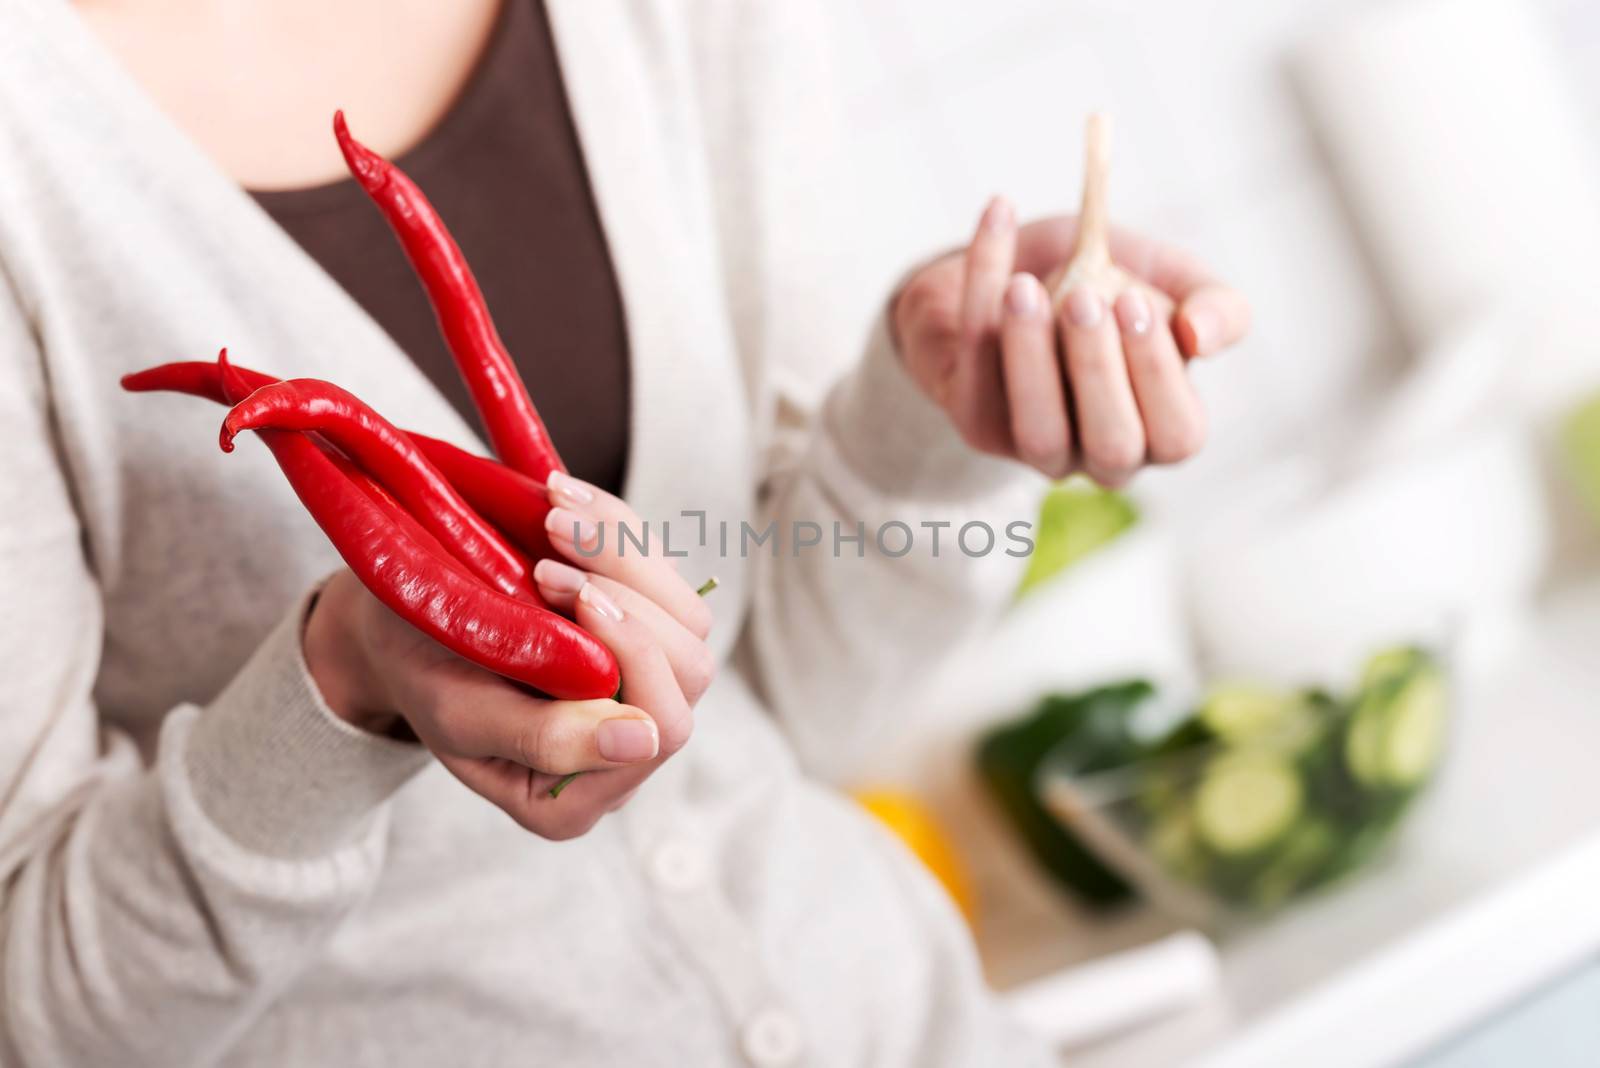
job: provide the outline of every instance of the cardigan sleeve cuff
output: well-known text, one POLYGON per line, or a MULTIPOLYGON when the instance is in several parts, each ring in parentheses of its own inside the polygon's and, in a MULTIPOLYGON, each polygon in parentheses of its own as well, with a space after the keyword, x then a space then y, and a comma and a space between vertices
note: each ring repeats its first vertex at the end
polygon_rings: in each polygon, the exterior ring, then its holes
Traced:
POLYGON ((197 806, 217 828, 245 850, 274 857, 303 858, 327 854, 354 843, 369 829, 386 801, 432 758, 426 748, 365 732, 338 718, 324 702, 305 663, 301 641, 303 624, 315 591, 300 599, 219 696, 197 718, 185 738, 183 762, 197 806))
POLYGON ((894 497, 935 501, 959 501, 984 496, 1028 479, 1028 470, 1018 463, 978 453, 964 442, 946 413, 922 393, 905 369, 890 334, 887 314, 881 314, 875 323, 862 362, 834 388, 825 405, 823 419, 843 459, 864 482, 880 492, 894 497))

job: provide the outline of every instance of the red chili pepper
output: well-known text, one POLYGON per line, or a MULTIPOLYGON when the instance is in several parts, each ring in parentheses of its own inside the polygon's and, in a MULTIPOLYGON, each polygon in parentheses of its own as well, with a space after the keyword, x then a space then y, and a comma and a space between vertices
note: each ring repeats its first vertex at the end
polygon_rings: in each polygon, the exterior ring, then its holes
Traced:
MULTIPOLYGON (((610 649, 574 623, 542 607, 501 594, 478 581, 448 557, 429 548, 403 509, 393 515, 361 489, 361 473, 347 462, 323 452, 304 432, 264 430, 260 434, 304 505, 354 573, 379 600, 437 642, 473 662, 558 699, 610 698, 618 691, 619 669, 610 649)), ((235 377, 236 387, 226 386, 229 372, 225 363, 221 375, 225 394, 241 395, 247 384, 242 376, 235 377)))
POLYGON ((531 563, 467 504, 449 482, 408 437, 353 394, 329 382, 313 379, 292 379, 258 387, 228 412, 219 437, 224 452, 232 451, 234 438, 242 430, 277 429, 316 432, 335 446, 396 497, 411 515, 472 572, 509 596, 537 597, 531 578, 531 563))
MULTIPOLYGON (((159 391, 183 393, 207 399, 226 406, 232 406, 222 381, 221 367, 217 361, 178 361, 159 365, 124 375, 120 381, 122 388, 130 392, 144 392, 159 391)), ((229 362, 228 365, 248 388, 246 394, 261 386, 281 381, 275 377, 229 362)))
POLYGON ((552 470, 565 470, 540 416, 495 327, 473 273, 449 231, 421 190, 396 166, 352 138, 341 110, 334 115, 334 131, 350 172, 384 216, 403 247, 429 298, 448 346, 482 418, 493 450, 505 464, 542 484, 552 470))
MULTIPOLYGON (((463 499, 450 478, 425 457, 425 445, 389 424, 350 394, 329 384, 306 379, 286 383, 228 364, 225 349, 215 365, 171 364, 124 377, 126 390, 174 389, 232 405, 220 437, 226 451, 240 429, 257 429, 307 509, 360 580, 387 606, 444 646, 485 667, 558 698, 602 698, 618 693, 619 670, 609 649, 566 618, 487 585, 484 580, 534 599, 527 565, 463 499)), ((549 507, 541 486, 552 470, 565 470, 493 323, 471 270, 435 211, 409 177, 350 137, 341 113, 335 115, 335 132, 350 170, 393 228, 430 298, 446 341, 506 469, 426 438, 460 480, 512 526, 549 507), (516 498, 529 497, 544 508, 519 509, 516 498), (507 479, 517 471, 529 481, 507 479)), ((549 548, 540 522, 536 540, 549 548)))
POLYGON ((411 439, 475 511, 501 531, 511 543, 536 560, 556 556, 544 522, 551 506, 545 486, 498 462, 462 449, 448 442, 410 431, 411 439))
POLYGON ((620 673, 609 649, 577 625, 547 609, 498 593, 462 572, 449 568, 360 490, 345 471, 301 433, 268 430, 261 434, 302 502, 359 579, 380 601, 434 640, 467 659, 558 699, 605 699, 617 693, 620 673))
MULTIPOLYGON (((310 440, 374 502, 444 566, 456 570, 461 570, 461 562, 431 533, 422 527, 390 492, 354 463, 319 433, 304 434, 310 440)), ((224 348, 213 363, 193 365, 211 367, 219 402, 226 406, 234 406, 244 401, 258 389, 282 381, 233 363, 224 348)), ((187 368, 191 365, 167 365, 187 368)))
MULTIPOLYGON (((407 435, 478 514, 499 529, 513 545, 535 560, 555 555, 544 524, 550 505, 544 486, 490 458, 479 456, 442 440, 409 430, 407 435)), ((123 376, 122 387, 131 392, 162 391, 180 392, 228 405, 216 361, 182 361, 165 364, 123 376)), ((281 380, 230 362, 251 391, 281 380)))

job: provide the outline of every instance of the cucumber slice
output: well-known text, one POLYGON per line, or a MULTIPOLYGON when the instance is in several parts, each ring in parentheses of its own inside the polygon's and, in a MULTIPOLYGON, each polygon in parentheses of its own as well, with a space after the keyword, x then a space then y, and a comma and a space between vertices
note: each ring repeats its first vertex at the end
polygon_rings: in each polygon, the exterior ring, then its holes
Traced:
POLYGON ((1351 774, 1360 784, 1370 787, 1382 787, 1384 779, 1382 749, 1385 730, 1384 704, 1380 700, 1369 698, 1361 703, 1351 717, 1345 741, 1345 759, 1351 774))
POLYGON ((1252 745, 1268 746, 1286 755, 1297 755, 1305 752, 1318 742, 1327 717, 1313 699, 1314 695, 1286 692, 1250 684, 1232 684, 1212 691, 1198 713, 1199 721, 1216 737, 1227 742, 1247 741, 1252 745))
POLYGON ((1390 679, 1403 677, 1411 672, 1423 658, 1419 650, 1410 646, 1400 646, 1381 651, 1371 656, 1364 667, 1359 686, 1364 690, 1371 689, 1390 679))
POLYGON ((1353 776, 1366 787, 1377 789, 1409 789, 1425 782, 1437 764, 1447 731, 1447 692, 1441 672, 1422 655, 1409 650, 1410 663, 1404 668, 1394 667, 1380 674, 1363 695, 1351 721, 1345 747, 1346 760, 1353 776))
POLYGON ((1388 717, 1389 725, 1381 744, 1382 769, 1388 785, 1401 788, 1418 786, 1429 777, 1437 765, 1446 734, 1447 705, 1445 684, 1437 671, 1426 669, 1412 678, 1392 704, 1388 717))
POLYGON ((1270 753, 1249 751, 1228 753, 1215 759, 1206 771, 1195 795, 1195 820, 1198 836, 1209 848, 1222 855, 1234 856, 1256 852, 1278 840, 1294 822, 1303 805, 1303 784, 1290 763, 1270 753))
POLYGON ((1262 734, 1280 726, 1293 711, 1298 699, 1295 695, 1248 683, 1222 685, 1212 690, 1199 711, 1200 720, 1220 738, 1235 739, 1262 734))

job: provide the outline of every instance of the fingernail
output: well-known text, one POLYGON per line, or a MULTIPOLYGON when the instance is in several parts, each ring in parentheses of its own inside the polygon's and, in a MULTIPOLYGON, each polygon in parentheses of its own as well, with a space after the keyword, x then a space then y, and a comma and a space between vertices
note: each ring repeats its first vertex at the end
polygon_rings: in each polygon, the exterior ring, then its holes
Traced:
POLYGON ((592 582, 586 582, 579 594, 579 600, 588 605, 601 616, 615 622, 623 621, 624 616, 620 608, 592 582))
POLYGON ((1040 285, 1032 275, 1020 273, 1013 276, 1007 287, 1005 294, 1005 305, 1007 312, 1014 316, 1033 316, 1040 309, 1040 285))
POLYGON ((1150 330, 1152 323, 1152 314, 1149 301, 1142 292, 1135 288, 1124 291, 1118 299, 1115 308, 1117 317, 1123 329, 1135 335, 1144 335, 1150 330))
POLYGON ((1003 196, 997 195, 989 201, 980 221, 980 230, 991 231, 1010 224, 1013 217, 1013 212, 1009 200, 1003 196))
POLYGON ((534 570, 534 579, 540 585, 558 593, 577 594, 587 581, 586 575, 576 568, 554 559, 546 558, 537 563, 534 570))
POLYGON ((545 526, 552 536, 587 548, 594 544, 598 533, 596 525, 590 520, 567 508, 553 508, 547 515, 545 526))
POLYGON ((592 503, 595 498, 592 486, 561 471, 552 471, 547 480, 547 490, 552 494, 562 499, 564 503, 578 505, 592 503))
POLYGON ((611 762, 630 763, 652 759, 656 756, 659 748, 658 732, 653 722, 645 719, 619 717, 603 721, 598 725, 596 733, 597 748, 602 758, 611 762))
POLYGON ((1082 286, 1077 286, 1069 292, 1066 299, 1066 311, 1069 321, 1075 326, 1082 328, 1091 328, 1100 324, 1103 314, 1103 302, 1099 296, 1082 286))

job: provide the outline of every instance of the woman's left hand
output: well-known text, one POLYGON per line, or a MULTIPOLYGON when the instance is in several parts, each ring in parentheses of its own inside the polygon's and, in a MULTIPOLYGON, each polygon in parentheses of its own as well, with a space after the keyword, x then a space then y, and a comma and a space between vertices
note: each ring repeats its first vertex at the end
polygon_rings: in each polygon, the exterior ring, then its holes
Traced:
POLYGON ((1056 216, 1018 227, 1008 202, 998 197, 988 207, 968 248, 930 263, 910 279, 894 300, 890 319, 906 368, 922 390, 944 409, 967 443, 979 451, 1019 460, 1056 479, 1080 470, 1105 486, 1121 486, 1145 463, 1174 464, 1197 453, 1205 437, 1205 415, 1187 375, 1186 359, 1213 354, 1239 341, 1248 329, 1249 309, 1242 295, 1217 281, 1205 266, 1177 249, 1113 228, 1111 240, 1113 260, 1141 283, 1122 292, 1111 307, 1088 290, 1073 291, 1055 310, 1040 280, 1072 256, 1076 235, 1076 218, 1056 216))

